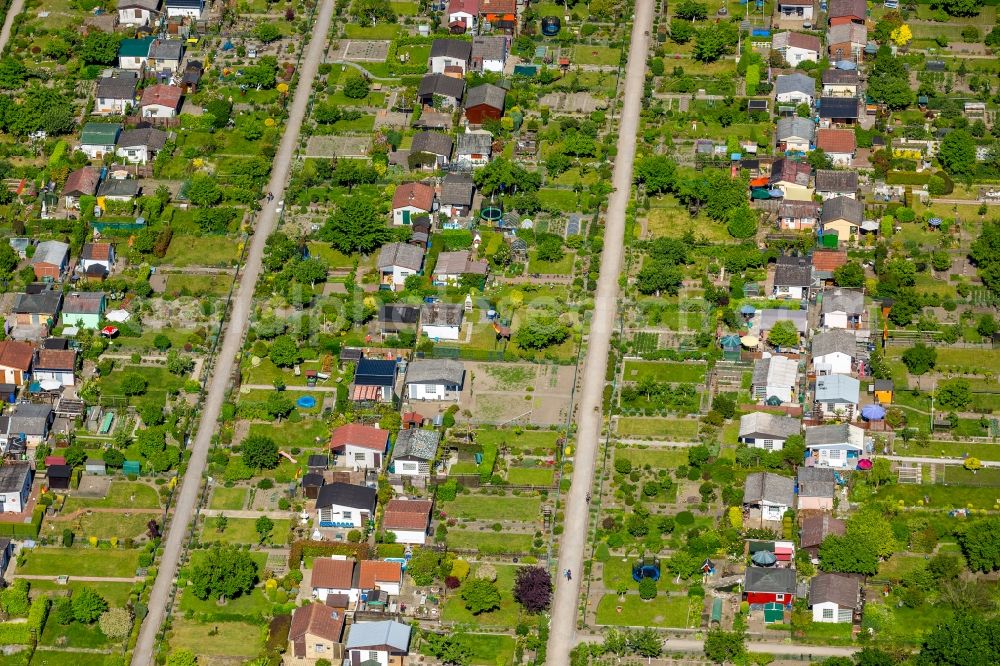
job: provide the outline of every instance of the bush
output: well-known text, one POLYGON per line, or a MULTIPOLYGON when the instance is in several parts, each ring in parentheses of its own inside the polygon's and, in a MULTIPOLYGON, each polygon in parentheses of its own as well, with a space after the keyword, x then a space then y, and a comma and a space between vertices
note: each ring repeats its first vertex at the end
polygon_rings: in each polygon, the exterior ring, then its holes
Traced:
POLYGON ((640 599, 649 600, 655 598, 657 594, 657 589, 656 582, 651 578, 646 577, 640 580, 638 587, 640 599))
POLYGON ((680 511, 675 517, 675 523, 680 526, 684 527, 694 524, 694 515, 689 511, 680 511))

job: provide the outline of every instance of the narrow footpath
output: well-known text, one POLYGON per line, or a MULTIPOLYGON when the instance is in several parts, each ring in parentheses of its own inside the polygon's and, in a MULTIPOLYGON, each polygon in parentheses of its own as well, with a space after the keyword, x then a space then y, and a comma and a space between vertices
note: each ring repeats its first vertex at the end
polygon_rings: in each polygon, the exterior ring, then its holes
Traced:
POLYGON ((191 456, 175 505, 174 516, 163 543, 164 551, 148 604, 149 613, 143 622, 131 662, 133 666, 147 666, 154 663, 156 639, 165 616, 180 559, 189 531, 189 524, 195 513, 208 454, 234 367, 240 356, 244 335, 249 322, 255 288, 262 269, 262 259, 266 240, 276 227, 300 133, 312 92, 312 85, 324 56, 334 8, 334 0, 323 0, 318 9, 307 51, 301 61, 300 76, 290 108, 288 122, 274 160, 271 176, 266 190, 275 194, 273 201, 266 201, 257 221, 227 326, 207 386, 196 436, 191 443, 191 456))

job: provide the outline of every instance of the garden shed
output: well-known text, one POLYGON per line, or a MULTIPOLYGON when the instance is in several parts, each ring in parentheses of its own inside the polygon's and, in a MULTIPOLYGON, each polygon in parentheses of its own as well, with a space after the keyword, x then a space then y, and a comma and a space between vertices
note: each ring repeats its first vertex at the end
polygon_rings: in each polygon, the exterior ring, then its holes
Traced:
POLYGON ((123 472, 127 475, 133 475, 138 476, 141 472, 141 465, 139 461, 132 461, 126 460, 123 465, 123 472))
POLYGON ((302 479, 302 486, 305 497, 309 499, 317 499, 320 491, 325 482, 324 476, 322 474, 310 472, 304 475, 302 479))
POLYGON ((72 470, 68 465, 53 465, 47 468, 47 482, 50 489, 69 489, 72 470))
POLYGON ((85 472, 89 475, 100 475, 102 476, 106 474, 106 466, 104 460, 92 459, 87 459, 85 466, 85 472))

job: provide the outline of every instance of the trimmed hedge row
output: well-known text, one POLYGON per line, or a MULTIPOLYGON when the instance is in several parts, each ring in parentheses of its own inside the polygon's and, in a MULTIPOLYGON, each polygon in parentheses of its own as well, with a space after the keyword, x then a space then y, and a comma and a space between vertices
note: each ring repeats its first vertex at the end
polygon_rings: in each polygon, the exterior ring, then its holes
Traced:
POLYGON ((37 537, 40 530, 41 523, 44 516, 45 508, 37 505, 33 512, 31 522, 29 523, 0 523, 0 536, 18 538, 29 538, 33 539, 37 537))

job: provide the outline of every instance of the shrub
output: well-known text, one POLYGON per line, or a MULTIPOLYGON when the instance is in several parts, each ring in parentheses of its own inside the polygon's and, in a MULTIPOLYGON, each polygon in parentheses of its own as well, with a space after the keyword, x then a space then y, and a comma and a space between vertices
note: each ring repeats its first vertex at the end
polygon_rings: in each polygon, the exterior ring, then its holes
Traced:
POLYGON ((649 600, 655 598, 657 594, 657 589, 656 582, 651 578, 646 577, 640 580, 638 587, 640 599, 649 600))
POLYGON ((678 513, 675 517, 675 521, 677 525, 682 526, 691 526, 694 522, 694 515, 689 511, 683 511, 678 513))

